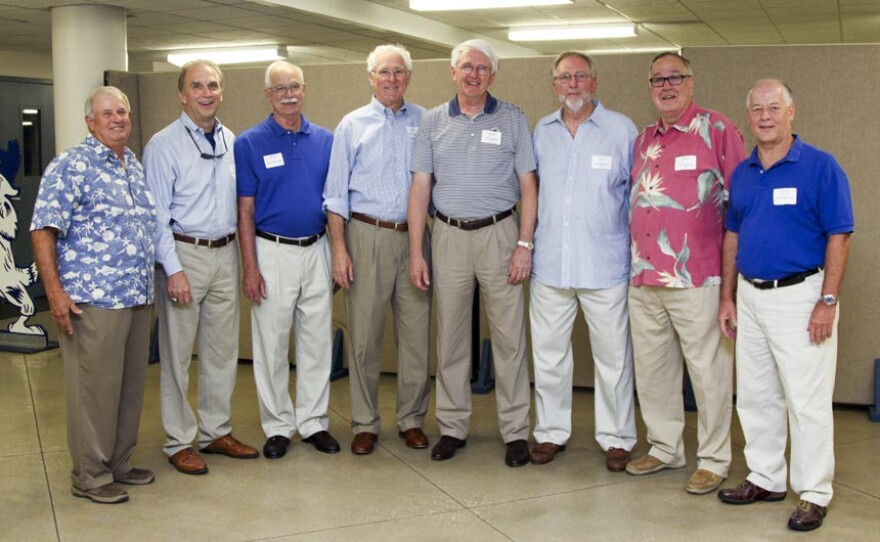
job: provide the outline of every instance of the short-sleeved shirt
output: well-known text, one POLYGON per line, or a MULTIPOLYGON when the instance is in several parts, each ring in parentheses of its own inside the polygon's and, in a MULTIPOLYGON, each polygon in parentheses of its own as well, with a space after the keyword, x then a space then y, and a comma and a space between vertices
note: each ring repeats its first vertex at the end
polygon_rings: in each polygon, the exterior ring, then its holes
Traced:
POLYGON ((535 127, 534 144, 537 159, 539 188, 537 228, 535 234, 532 276, 545 284, 559 288, 608 288, 630 279, 630 242, 628 218, 629 178, 633 145, 638 132, 632 120, 621 114, 607 109, 597 100, 592 100, 595 108, 588 119, 579 125, 576 134, 572 137, 562 117, 561 109, 541 119, 535 127))
POLYGON ((281 127, 270 114, 267 119, 244 132, 237 138, 234 144, 238 197, 255 197, 254 218, 256 229, 281 236, 294 238, 311 236, 324 231, 326 224, 322 196, 328 170, 333 136, 327 129, 310 123, 303 114, 300 131, 294 132, 281 127))
POLYGON ((755 149, 749 158, 737 167, 731 181, 730 199, 726 222, 727 229, 738 234, 738 249, 736 261, 739 272, 751 279, 775 280, 824 266, 828 236, 852 232, 855 228, 849 184, 847 177, 833 156, 804 142, 796 137, 786 156, 765 170, 755 149))
POLYGON ((416 139, 412 167, 413 172, 433 174, 434 184, 432 192, 433 204, 444 215, 461 219, 484 218, 513 208, 520 199, 520 185, 518 176, 535 170, 536 166, 532 141, 525 116, 519 108, 488 95, 484 110, 473 118, 461 112, 457 96, 447 103, 436 107, 425 113, 416 139))
POLYGON ((154 287, 154 243, 156 228, 156 213, 153 199, 146 186, 143 168, 130 149, 124 149, 125 166, 114 152, 92 136, 88 136, 83 142, 65 151, 52 160, 42 178, 34 209, 30 231, 48 228, 57 229, 56 256, 61 285, 75 303, 82 303, 105 309, 123 309, 152 303, 154 287))
POLYGON ((632 244, 632 285, 683 288, 716 285, 720 284, 724 210, 732 172, 745 157, 743 137, 738 128, 727 118, 717 112, 700 108, 692 103, 674 126, 664 129, 660 121, 647 127, 637 139, 633 158, 630 221, 632 244))
POLYGON ((376 219, 398 222, 406 222, 409 190, 411 185, 410 167, 413 145, 425 110, 421 106, 406 102, 395 112, 390 108, 383 106, 374 96, 370 103, 349 113, 342 120, 335 130, 328 177, 324 190, 324 205, 326 209, 348 219, 351 212, 360 212, 376 219))
POLYGON ((144 149, 143 160, 148 186, 156 202, 158 223, 156 259, 168 276, 183 270, 176 253, 173 232, 204 239, 219 239, 235 231, 237 224, 236 182, 233 147, 236 136, 216 119, 212 131, 215 143, 213 148, 202 129, 184 112, 180 117, 152 137, 144 149))

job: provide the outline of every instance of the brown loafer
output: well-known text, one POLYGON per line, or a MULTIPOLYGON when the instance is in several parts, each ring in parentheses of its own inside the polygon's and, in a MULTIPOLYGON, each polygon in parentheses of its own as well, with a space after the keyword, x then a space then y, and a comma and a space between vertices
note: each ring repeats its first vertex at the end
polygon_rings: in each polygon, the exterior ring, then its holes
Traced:
POLYGON ((720 500, 728 504, 734 504, 738 505, 745 504, 751 504, 757 502, 774 502, 784 500, 786 496, 786 492, 773 492, 762 488, 752 483, 747 479, 735 488, 721 489, 717 494, 720 500))
POLYGON ((429 445, 429 441, 427 437, 424 433, 421 428, 412 428, 405 431, 399 432, 399 436, 405 439, 406 446, 413 449, 426 449, 429 445))
POLYGON ((354 455, 364 455, 371 454, 374 450, 375 444, 378 439, 376 434, 368 432, 363 432, 356 434, 351 444, 351 450, 354 455))
POLYGON ((232 458, 243 459, 256 458, 260 455, 257 449, 242 443, 236 439, 230 434, 217 439, 207 446, 201 449, 201 452, 209 454, 221 454, 232 458))
POLYGON ((605 452, 606 458, 606 466, 609 471, 616 472, 624 471, 631 458, 630 452, 624 449, 611 447, 605 452))
POLYGON ((804 500, 799 500, 797 507, 794 512, 790 517, 787 528, 798 531, 810 531, 821 527, 823 520, 827 513, 827 508, 804 500))
POLYGON ((208 468, 201 456, 192 447, 188 447, 181 450, 169 457, 169 461, 176 469, 182 473, 195 475, 207 473, 208 468))
POLYGON ((566 447, 565 445, 560 445, 550 442, 545 442, 543 443, 539 443, 534 446, 531 453, 531 463, 540 465, 551 462, 559 452, 565 451, 566 447))

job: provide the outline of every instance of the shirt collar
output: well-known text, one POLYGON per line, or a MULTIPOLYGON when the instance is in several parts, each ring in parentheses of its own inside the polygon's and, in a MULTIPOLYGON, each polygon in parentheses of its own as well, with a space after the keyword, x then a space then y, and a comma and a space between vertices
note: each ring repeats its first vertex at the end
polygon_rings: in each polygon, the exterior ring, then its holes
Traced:
MULTIPOLYGON (((373 111, 383 116, 383 118, 386 114, 386 110, 389 113, 394 114, 392 110, 384 105, 373 95, 371 98, 371 102, 370 105, 373 111)), ((408 103, 404 100, 401 106, 397 112, 397 116, 405 115, 408 110, 408 103)))
MULTIPOLYGON (((90 134, 85 138, 84 142, 95 154, 104 159, 115 159, 118 163, 119 159, 115 152, 95 138, 94 136, 90 134)), ((132 157, 134 157, 133 152, 127 147, 125 147, 124 152, 126 163, 129 163, 132 157)))
MULTIPOLYGON (((458 100, 458 95, 456 94, 448 104, 448 113, 451 118, 462 114, 458 100)), ((487 97, 483 112, 486 114, 493 114, 497 108, 498 100, 493 97, 491 93, 487 93, 487 97)))
MULTIPOLYGON (((606 117, 607 111, 598 99, 592 99, 591 101, 594 106, 594 110, 585 122, 592 122, 601 128, 606 117)), ((557 122, 564 125, 563 114, 563 109, 561 106, 556 112, 539 122, 545 125, 548 125, 557 122)))
MULTIPOLYGON (((277 136, 281 136, 286 134, 290 131, 281 126, 274 118, 272 113, 270 113, 267 120, 272 132, 277 136)), ((304 114, 301 113, 301 129, 296 133, 310 134, 310 123, 304 114)))
MULTIPOLYGON (((776 162, 774 165, 785 162, 798 162, 804 145, 797 134, 793 134, 794 139, 785 157, 776 162)), ((763 167, 758 156, 758 148, 756 145, 748 159, 749 165, 753 167, 763 167)))
MULTIPOLYGON (((184 126, 193 132, 197 132, 204 133, 204 130, 195 123, 185 112, 181 112, 180 119, 184 126)), ((216 133, 222 128, 220 121, 215 117, 213 128, 213 132, 216 133)))
MULTIPOLYGON (((685 110, 681 116, 671 128, 675 129, 682 132, 687 132, 693 119, 695 118, 699 111, 699 108, 693 100, 690 105, 685 110)), ((659 133, 664 133, 662 119, 658 119, 656 123, 650 126, 649 129, 655 137, 659 133)))

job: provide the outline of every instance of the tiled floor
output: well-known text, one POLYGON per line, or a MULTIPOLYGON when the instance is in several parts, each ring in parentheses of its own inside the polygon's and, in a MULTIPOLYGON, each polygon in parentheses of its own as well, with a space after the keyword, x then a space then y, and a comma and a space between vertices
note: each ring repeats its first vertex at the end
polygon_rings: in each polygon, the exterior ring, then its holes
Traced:
MULTIPOLYGON (((550 464, 512 469, 503 465, 503 447, 498 436, 493 394, 474 397, 474 413, 468 445, 450 462, 432 462, 428 452, 406 449, 392 424, 384 428, 375 454, 355 457, 346 450, 350 441, 348 379, 332 383, 331 431, 342 441, 343 453, 325 456, 296 438, 289 454, 281 460, 239 460, 207 455, 210 471, 207 476, 186 476, 173 471, 161 450, 163 438, 158 402, 159 366, 150 367, 136 463, 156 471, 156 484, 129 488, 131 501, 121 505, 98 505, 71 496, 65 434, 63 380, 59 350, 32 355, 0 353, 0 521, 0 541, 300 541, 493 541, 668 540, 821 540, 848 541, 880 539, 880 474, 875 457, 880 456, 880 424, 869 423, 865 408, 836 411, 837 472, 834 501, 824 527, 807 535, 789 532, 784 525, 797 500, 791 493, 785 502, 736 507, 721 504, 714 495, 690 496, 683 491, 691 468, 638 478, 622 473, 609 473, 592 437, 593 394, 575 392, 575 433, 567 451, 550 464)), ((251 366, 241 365, 234 401, 234 434, 242 440, 261 448, 264 438, 260 429, 251 366)), ((737 482, 747 474, 742 455, 743 438, 737 424, 734 429, 734 463, 727 486, 737 482)), ((381 379, 382 418, 393 421, 395 383, 391 375, 381 379)), ((694 415, 689 414, 685 437, 692 466, 696 434, 694 415)), ((437 423, 430 415, 425 429, 433 442, 438 438, 437 423)), ((640 423, 638 456, 645 451, 644 428, 640 423)))

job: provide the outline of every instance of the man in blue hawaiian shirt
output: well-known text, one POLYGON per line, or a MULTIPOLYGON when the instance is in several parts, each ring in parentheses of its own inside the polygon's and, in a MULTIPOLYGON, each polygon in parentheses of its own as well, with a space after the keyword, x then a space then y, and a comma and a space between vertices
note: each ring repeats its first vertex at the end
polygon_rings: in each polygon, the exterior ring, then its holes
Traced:
POLYGON ((131 130, 129 99, 117 88, 100 86, 87 99, 85 120, 90 133, 83 142, 58 155, 45 171, 35 205, 31 228, 34 254, 45 289, 53 319, 58 326, 66 386, 68 442, 72 460, 72 494, 99 503, 118 503, 128 501, 128 493, 116 484, 142 485, 151 483, 155 476, 150 470, 135 468, 130 463, 136 444, 143 399, 149 345, 150 307, 153 300, 155 217, 155 204, 146 187, 143 169, 131 150, 126 147, 131 130))

